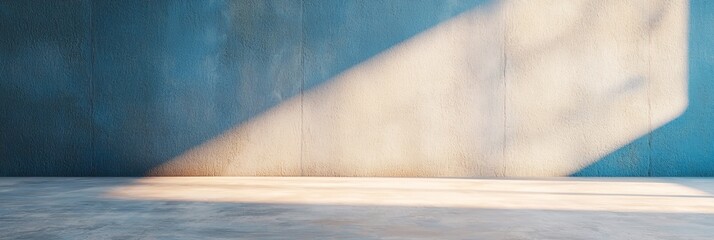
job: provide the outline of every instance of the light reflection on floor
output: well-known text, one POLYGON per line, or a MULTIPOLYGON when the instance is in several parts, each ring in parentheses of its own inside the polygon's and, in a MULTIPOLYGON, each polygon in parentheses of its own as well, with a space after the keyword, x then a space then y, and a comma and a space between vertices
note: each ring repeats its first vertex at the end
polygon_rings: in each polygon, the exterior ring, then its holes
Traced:
POLYGON ((156 178, 0 178, 0 239, 403 239, 710 239, 714 234, 714 178, 584 178, 506 179, 406 178, 328 178, 306 177, 160 177, 156 178))
POLYGON ((115 188, 109 191, 104 197, 132 200, 197 201, 251 203, 362 205, 408 206, 509 209, 608 211, 623 212, 714 213, 714 196, 706 192, 683 185, 678 182, 697 181, 689 179, 665 179, 659 180, 635 179, 604 179, 570 180, 563 178, 552 180, 545 179, 521 180, 423 178, 362 178, 266 177, 172 178, 148 178, 138 179, 132 184, 115 188))

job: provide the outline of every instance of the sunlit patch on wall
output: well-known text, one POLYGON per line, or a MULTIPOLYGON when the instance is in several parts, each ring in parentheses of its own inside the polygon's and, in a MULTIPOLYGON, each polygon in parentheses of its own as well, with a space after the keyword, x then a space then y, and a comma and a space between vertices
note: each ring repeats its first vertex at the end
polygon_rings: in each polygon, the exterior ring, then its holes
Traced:
MULTIPOLYGON (((513 0, 479 6, 428 29, 348 69, 321 85, 304 90, 304 94, 295 97, 154 169, 150 174, 161 175, 299 175, 324 176, 561 176, 570 174, 663 125, 680 115, 687 107, 687 43, 688 3, 684 1, 539 1, 513 0)), ((639 172, 648 152, 635 149, 639 155, 625 159, 623 165, 632 165, 633 175, 639 172)))

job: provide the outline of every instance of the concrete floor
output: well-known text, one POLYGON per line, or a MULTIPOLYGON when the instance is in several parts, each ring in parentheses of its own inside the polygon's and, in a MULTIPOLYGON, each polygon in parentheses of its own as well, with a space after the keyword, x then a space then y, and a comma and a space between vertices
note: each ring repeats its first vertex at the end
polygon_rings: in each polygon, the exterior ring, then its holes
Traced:
POLYGON ((714 235, 714 178, 628 178, 478 179, 410 178, 204 177, 167 178, 0 178, 0 239, 201 239, 224 238, 265 239, 572 239, 712 239, 714 235))

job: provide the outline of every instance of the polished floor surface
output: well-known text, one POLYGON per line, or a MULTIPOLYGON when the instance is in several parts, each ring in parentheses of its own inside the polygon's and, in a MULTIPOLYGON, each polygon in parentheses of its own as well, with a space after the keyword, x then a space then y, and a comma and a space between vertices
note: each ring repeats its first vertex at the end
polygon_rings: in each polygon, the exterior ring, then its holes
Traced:
POLYGON ((163 177, 159 178, 0 178, 0 239, 570 239, 714 239, 714 178, 583 178, 505 179, 413 178, 333 178, 299 177, 163 177))

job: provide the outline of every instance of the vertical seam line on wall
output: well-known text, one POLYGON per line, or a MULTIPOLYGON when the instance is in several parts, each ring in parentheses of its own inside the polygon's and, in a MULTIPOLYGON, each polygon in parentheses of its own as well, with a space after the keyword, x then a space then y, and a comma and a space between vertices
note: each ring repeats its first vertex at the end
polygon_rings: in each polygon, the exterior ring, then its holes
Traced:
POLYGON ((506 52, 507 34, 507 23, 508 19, 507 14, 507 6, 503 6, 505 7, 501 7, 502 15, 502 24, 503 22, 502 31, 503 36, 502 45, 502 59, 503 57, 502 69, 503 93, 503 128, 502 151, 502 169, 500 175, 502 176, 506 176, 507 166, 506 155, 507 133, 507 95, 507 80, 506 76, 507 66, 507 61, 508 61, 506 52))
POLYGON ((300 61, 301 69, 301 75, 300 98, 300 153, 300 176, 304 176, 303 163, 303 159, 304 151, 303 153, 304 145, 304 100, 305 78, 305 17, 305 6, 304 8, 305 1, 303 0, 301 2, 301 38, 300 44, 301 46, 301 63, 300 61))
POLYGON ((90 137, 90 170, 92 175, 96 174, 95 157, 95 128, 94 124, 95 106, 95 90, 94 81, 95 47, 94 14, 94 1, 90 0, 89 7, 89 21, 90 55, 89 78, 89 108, 90 137))
MULTIPOLYGON (((647 143, 648 145, 648 163, 647 176, 650 177, 652 176, 652 133, 653 129, 652 122, 651 92, 651 88, 652 74, 651 68, 652 52, 651 54, 652 46, 652 29, 648 27, 647 36, 647 77, 648 75, 647 83, 647 87, 648 123, 647 143)), ((651 5, 647 3, 647 9, 651 11, 651 5)))

